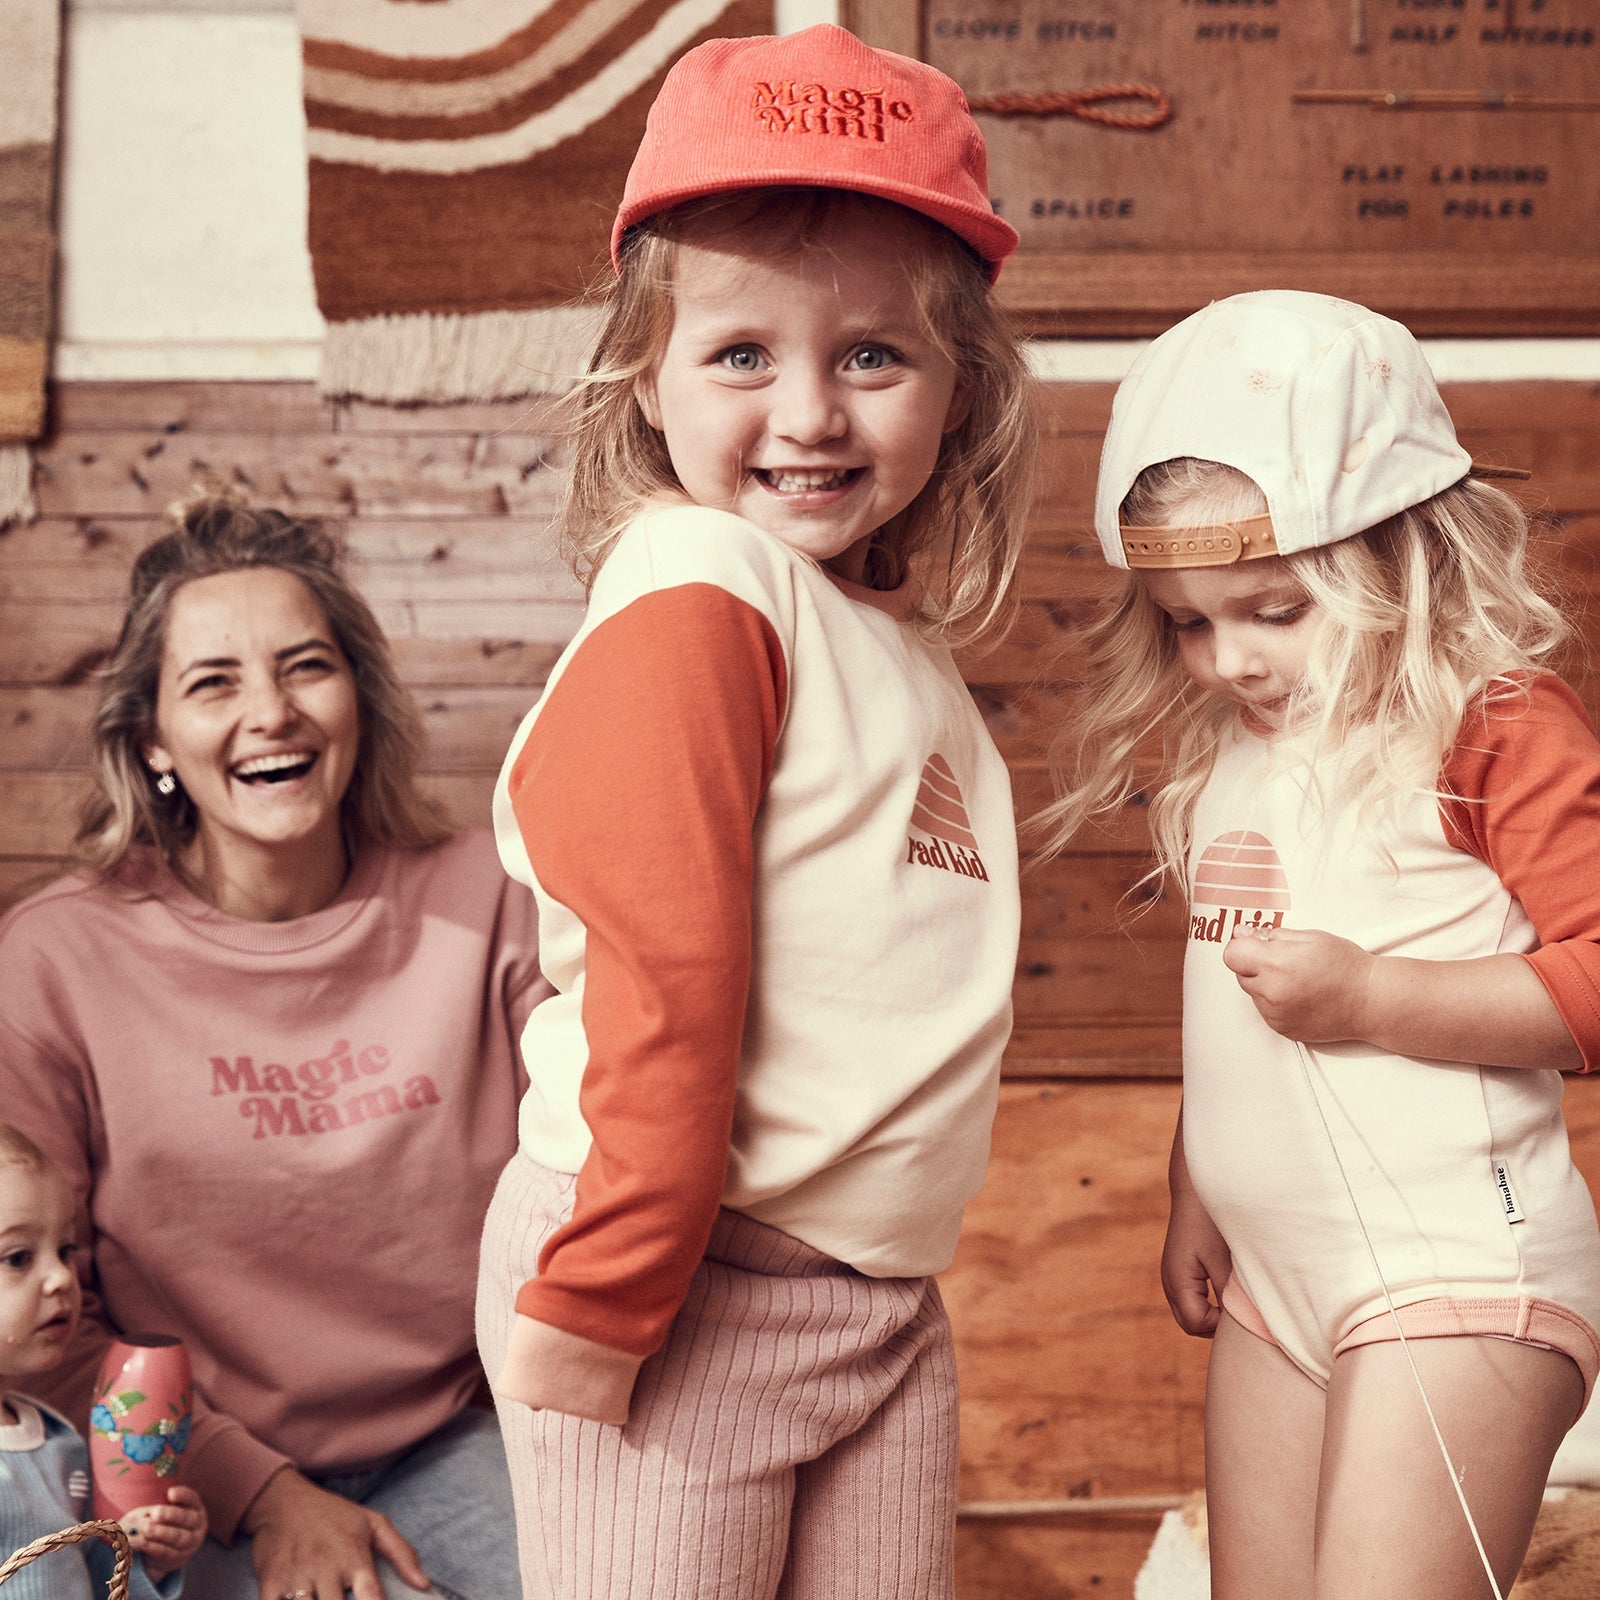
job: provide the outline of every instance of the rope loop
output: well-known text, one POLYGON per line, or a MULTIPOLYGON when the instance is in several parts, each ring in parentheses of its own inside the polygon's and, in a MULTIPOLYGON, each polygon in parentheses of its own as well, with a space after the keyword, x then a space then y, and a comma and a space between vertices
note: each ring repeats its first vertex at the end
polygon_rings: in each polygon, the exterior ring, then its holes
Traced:
POLYGON ((969 99, 970 110, 1004 116, 1068 116, 1110 127, 1140 131, 1158 129, 1172 118, 1172 106, 1166 93, 1149 84, 1127 83, 1091 87, 1079 90, 1032 93, 1005 93, 969 99), (1108 102, 1144 102, 1150 109, 1142 111, 1120 111, 1101 109, 1108 102))
POLYGON ((107 1587, 107 1600, 127 1600, 132 1551, 127 1534, 117 1522, 108 1519, 84 1522, 55 1534, 44 1536, 17 1551, 0 1565, 0 1587, 16 1573, 40 1557, 71 1545, 98 1538, 111 1544, 116 1556, 115 1565, 107 1587))

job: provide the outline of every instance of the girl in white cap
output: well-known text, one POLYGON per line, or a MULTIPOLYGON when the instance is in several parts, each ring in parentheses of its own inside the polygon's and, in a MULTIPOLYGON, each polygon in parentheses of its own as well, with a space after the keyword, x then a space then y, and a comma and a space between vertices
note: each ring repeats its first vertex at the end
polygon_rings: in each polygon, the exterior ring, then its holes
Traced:
POLYGON ((593 370, 582 389, 565 534, 590 585, 587 619, 511 746, 494 802, 503 862, 539 899, 541 967, 559 992, 523 1036, 532 1084, 485 1234, 478 1325, 512 1464, 526 1593, 539 1597, 939 1597, 951 1594, 956 1428, 951 1334, 931 1275, 950 1263, 964 1205, 982 1181, 1009 1013, 1020 914, 1009 778, 948 650, 1004 618, 1023 525, 1029 421, 1022 360, 988 293, 1017 237, 988 204, 982 139, 955 84, 932 69, 820 26, 786 38, 712 40, 682 58, 657 96, 615 227, 616 290, 593 370))
POLYGON ((1554 1450, 1586 1401, 1600 1364, 1600 1237, 1590 1196, 1567 1151, 1559 1072, 1600 1066, 1600 745, 1575 694, 1546 667, 1567 629, 1527 574, 1525 514, 1462 450, 1420 350, 1403 326, 1349 303, 1312 294, 1262 291, 1211 304, 1151 344, 1119 390, 1101 464, 1095 522, 1107 560, 1130 578, 1090 639, 1092 693, 1065 749, 1061 798, 1045 819, 1057 845, 1149 780, 1134 758, 1159 750, 1163 779, 1150 813, 1160 864, 1190 900, 1184 983, 1184 1103, 1171 1161, 1172 1210, 1161 1278, 1180 1326, 1214 1340, 1207 1388, 1206 1471, 1214 1600, 1502 1595, 1519 1569, 1554 1450))

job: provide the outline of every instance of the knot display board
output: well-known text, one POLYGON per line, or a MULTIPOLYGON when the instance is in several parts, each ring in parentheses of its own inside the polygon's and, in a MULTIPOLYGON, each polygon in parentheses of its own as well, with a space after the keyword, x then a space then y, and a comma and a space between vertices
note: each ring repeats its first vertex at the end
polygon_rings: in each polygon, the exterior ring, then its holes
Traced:
POLYGON ((1399 317, 1420 333, 1600 333, 1600 13, 1591 0, 1207 0, 867 0, 846 0, 847 23, 872 42, 918 55, 956 78, 978 110, 989 148, 992 199, 1024 241, 1001 289, 1034 333, 1153 333, 1216 297, 1256 287, 1294 287, 1338 293, 1399 317), (1171 115, 1152 126, 1120 126, 1071 114, 1040 114, 1040 96, 1085 99, 1108 85, 1143 85, 1170 100, 1171 115))

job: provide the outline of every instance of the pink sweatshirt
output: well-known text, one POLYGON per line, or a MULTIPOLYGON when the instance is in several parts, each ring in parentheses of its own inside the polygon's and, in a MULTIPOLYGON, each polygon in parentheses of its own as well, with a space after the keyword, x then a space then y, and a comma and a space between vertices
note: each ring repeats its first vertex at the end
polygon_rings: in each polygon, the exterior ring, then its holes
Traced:
POLYGON ((219 914, 162 873, 153 896, 136 900, 70 877, 21 904, 0 925, 0 1117, 26 1131, 68 1173, 81 1204, 91 1295, 68 1361, 35 1388, 83 1425, 90 1381, 111 1324, 123 1331, 168 1331, 189 1343, 199 1405, 185 1476, 205 1498, 214 1534, 226 1539, 266 1479, 286 1460, 313 1472, 360 1468, 397 1454, 461 1411, 482 1381, 472 1326, 478 1239, 492 1189, 516 1142, 516 1107, 525 1082, 514 1043, 534 1005, 550 992, 538 971, 534 899, 503 875, 490 837, 473 832, 423 852, 374 846, 361 854, 340 896, 316 914, 282 923, 245 922, 219 914))

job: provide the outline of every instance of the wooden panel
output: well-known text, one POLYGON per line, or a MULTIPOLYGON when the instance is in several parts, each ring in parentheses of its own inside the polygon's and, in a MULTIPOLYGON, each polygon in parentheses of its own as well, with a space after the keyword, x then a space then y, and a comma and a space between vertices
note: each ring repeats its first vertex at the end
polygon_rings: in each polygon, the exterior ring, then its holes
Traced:
POLYGON ((345 511, 381 514, 548 517, 560 492, 544 440, 506 435, 409 435, 341 434, 286 449, 286 438, 239 433, 161 435, 108 432, 63 444, 61 435, 36 452, 35 493, 42 515, 69 515, 90 506, 96 515, 154 515, 209 473, 239 484, 260 501, 311 516, 336 516, 345 511))
MULTIPOLYGON (((1177 1107, 1177 1085, 1079 1082, 1037 1087, 1012 1084, 1004 1088, 987 1183, 970 1208, 956 1262, 941 1280, 955 1329, 962 1390, 962 1500, 1022 1502, 1172 1492, 1201 1482, 1204 1346, 1183 1336, 1168 1314, 1156 1277, 1165 1219, 1165 1164, 1177 1107)), ((1156 1518, 1017 1517, 997 1521, 965 1519, 958 1526, 958 1592, 963 1600, 1023 1600, 1081 1594, 1127 1595, 1154 1533, 1156 1518)))
POLYGON ((82 434, 142 430, 171 435, 187 432, 251 432, 266 435, 333 432, 335 407, 318 395, 315 385, 302 382, 203 383, 180 381, 78 381, 54 385, 51 398, 51 431, 57 439, 69 439, 82 434))
POLYGON ((1042 1520, 962 1521, 958 1526, 956 1546, 956 1589, 959 1600, 1127 1600, 1159 1522, 1155 1515, 1127 1518, 1056 1517, 1042 1520))
POLYGON ((955 1265, 941 1280, 956 1330, 963 1389, 963 1484, 964 1500, 1009 1500, 1162 1493, 1191 1486, 1201 1470, 1197 1444, 1205 1347, 1180 1333, 1160 1292, 1158 1269, 1166 1216, 1165 1171, 1180 1096, 1176 1084, 1084 1081, 1049 1085, 1009 1084, 1003 1089, 987 1183, 968 1213, 955 1265))

